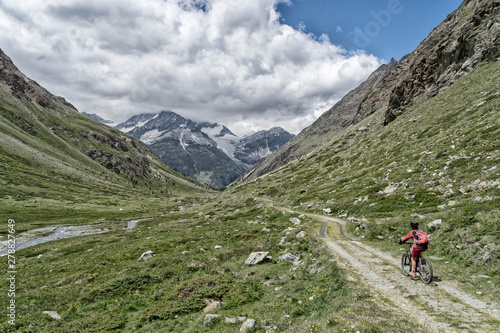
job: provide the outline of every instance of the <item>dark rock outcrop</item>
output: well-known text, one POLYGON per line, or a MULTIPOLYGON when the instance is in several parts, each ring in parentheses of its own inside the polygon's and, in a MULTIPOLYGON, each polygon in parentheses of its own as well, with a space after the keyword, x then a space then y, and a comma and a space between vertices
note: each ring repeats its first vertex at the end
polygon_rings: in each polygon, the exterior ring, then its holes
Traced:
POLYGON ((270 172, 310 152, 331 139, 336 133, 362 121, 374 113, 380 113, 386 125, 419 101, 436 95, 476 68, 484 61, 496 61, 500 55, 500 0, 465 0, 456 11, 452 13, 423 40, 417 48, 398 62, 394 60, 378 69, 364 82, 349 93, 315 122, 282 147, 276 152, 250 169, 240 180, 244 181, 251 180, 270 172))
POLYGON ((402 58, 395 68, 376 84, 373 90, 363 102, 354 120, 355 124, 371 114, 380 110, 385 111, 385 124, 392 121, 419 100, 434 96, 454 83, 460 78, 472 71, 483 61, 496 61, 500 54, 500 0, 465 0, 458 9, 451 14, 429 34, 427 38, 411 53, 402 58))
POLYGON ((3 83, 9 89, 11 94, 16 98, 31 101, 43 107, 52 109, 59 112, 64 112, 64 109, 58 104, 60 103, 76 111, 76 108, 64 99, 64 98, 52 95, 51 93, 42 87, 36 82, 28 78, 23 74, 19 70, 8 56, 0 49, 0 83, 3 83))
POLYGON ((355 117, 363 101, 373 89, 373 88, 384 76, 396 66, 396 60, 392 59, 389 64, 381 66, 356 88, 351 91, 330 109, 327 111, 312 124, 275 152, 269 157, 259 162, 243 175, 238 181, 251 180, 256 178, 280 167, 308 153, 330 139, 337 133, 352 125, 355 117))

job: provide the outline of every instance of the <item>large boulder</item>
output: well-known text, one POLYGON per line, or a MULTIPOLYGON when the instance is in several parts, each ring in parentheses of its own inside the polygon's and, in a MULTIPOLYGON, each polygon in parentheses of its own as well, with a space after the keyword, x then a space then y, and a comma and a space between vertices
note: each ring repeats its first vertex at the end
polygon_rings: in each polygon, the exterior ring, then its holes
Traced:
POLYGON ((153 257, 155 254, 154 252, 150 250, 151 251, 147 251, 142 254, 138 260, 138 261, 142 259, 143 260, 147 260, 153 257))
POLYGON ((267 257, 269 253, 270 252, 254 252, 252 253, 251 253, 247 259, 246 258, 245 264, 250 265, 255 265, 263 262, 267 257))
POLYGON ((240 329, 240 333, 247 333, 249 328, 251 328, 255 327, 256 323, 256 320, 252 319, 247 319, 243 324, 240 329))
POLYGON ((222 315, 212 314, 207 314, 204 319, 204 326, 206 326, 218 320, 220 320, 221 316, 222 315))
POLYGON ((296 256, 290 253, 286 253, 278 258, 280 260, 285 261, 291 263, 295 265, 297 265, 300 261, 299 257, 296 256))

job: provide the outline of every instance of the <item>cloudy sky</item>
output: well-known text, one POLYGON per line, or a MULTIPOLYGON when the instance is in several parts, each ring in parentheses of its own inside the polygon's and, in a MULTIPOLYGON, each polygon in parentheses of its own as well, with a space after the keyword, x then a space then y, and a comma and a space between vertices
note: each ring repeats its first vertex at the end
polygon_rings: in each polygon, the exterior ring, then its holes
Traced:
POLYGON ((424 37, 452 11, 458 7, 461 1, 405 0, 358 1, 348 0, 133 0, 1 0, 0 5, 0 47, 24 73, 55 94, 64 97, 78 109, 118 122, 140 113, 154 113, 164 110, 171 110, 193 120, 217 122, 227 126, 238 135, 278 125, 295 134, 312 122, 383 63, 412 51, 424 37))

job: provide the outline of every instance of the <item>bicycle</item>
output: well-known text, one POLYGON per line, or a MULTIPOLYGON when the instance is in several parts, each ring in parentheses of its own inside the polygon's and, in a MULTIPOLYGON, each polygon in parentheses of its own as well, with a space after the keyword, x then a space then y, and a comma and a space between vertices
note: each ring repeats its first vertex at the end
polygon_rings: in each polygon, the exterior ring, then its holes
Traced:
MULTIPOLYGON (((419 277, 423 283, 428 284, 433 280, 433 271, 431 263, 428 259, 424 257, 420 254, 417 260, 417 267, 416 271, 419 277)), ((405 242, 402 244, 409 244, 410 246, 406 252, 402 255, 401 260, 401 267, 404 275, 408 276, 411 270, 412 261, 411 250, 411 246, 414 244, 405 242)))

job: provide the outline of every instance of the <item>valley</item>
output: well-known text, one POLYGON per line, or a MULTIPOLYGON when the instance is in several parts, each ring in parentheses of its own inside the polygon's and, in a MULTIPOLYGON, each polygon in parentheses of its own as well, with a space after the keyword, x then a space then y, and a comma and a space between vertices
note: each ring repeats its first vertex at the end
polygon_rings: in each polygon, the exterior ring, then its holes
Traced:
POLYGON ((497 1, 466 1, 429 35, 415 51, 400 60, 384 65, 293 139, 279 128, 238 139, 223 125, 193 122, 169 111, 139 115, 120 126, 123 131, 88 118, 62 97, 55 96, 19 71, 10 58, 0 50, 0 238, 4 259, 0 288, 1 332, 348 332, 500 332, 500 168, 500 7, 497 1), (429 237, 429 249, 423 254, 432 261, 435 278, 428 286, 401 273, 400 259, 405 247, 397 243, 409 231, 410 220, 416 220, 429 237), (44 236, 58 238, 27 247, 19 246, 29 238, 41 240, 44 236), (173 167, 166 164, 165 159, 180 162, 173 167))

